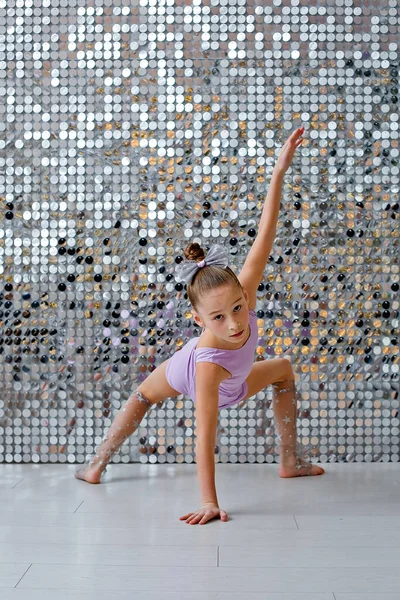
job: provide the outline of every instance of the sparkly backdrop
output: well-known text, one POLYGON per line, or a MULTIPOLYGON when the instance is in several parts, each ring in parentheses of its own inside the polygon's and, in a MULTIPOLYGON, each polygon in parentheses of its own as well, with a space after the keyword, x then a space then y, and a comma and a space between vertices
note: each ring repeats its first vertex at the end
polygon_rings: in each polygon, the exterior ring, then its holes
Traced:
MULTIPOLYGON (((399 328, 399 130, 400 10, 397 0, 326 0, 322 1, 186 0, 0 0, 0 451, 1 462, 83 462, 98 446, 114 415, 138 383, 200 330, 194 324, 184 287, 174 279, 174 270, 189 240, 227 245, 231 255, 231 266, 237 275, 253 242, 278 150, 295 127, 306 124, 305 139, 285 177, 276 239, 258 293, 257 307, 259 340, 255 360, 289 355, 294 368, 301 405, 297 428, 305 451, 323 461, 399 461, 399 328)), ((194 414, 192 400, 181 395, 154 408, 113 462, 194 462, 194 414)), ((216 457, 219 462, 276 462, 278 457, 272 418, 271 395, 269 387, 242 405, 220 412, 216 457)))

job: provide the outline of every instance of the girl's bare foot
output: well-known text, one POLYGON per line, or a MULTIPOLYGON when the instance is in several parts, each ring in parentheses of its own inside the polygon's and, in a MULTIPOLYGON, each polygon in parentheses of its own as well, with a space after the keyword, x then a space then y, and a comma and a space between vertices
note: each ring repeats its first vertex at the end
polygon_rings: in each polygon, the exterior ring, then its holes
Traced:
POLYGON ((308 461, 293 456, 290 460, 285 459, 279 466, 279 476, 282 478, 286 478, 304 476, 312 476, 321 475, 325 472, 323 468, 313 464, 308 461))
POLYGON ((76 471, 75 476, 78 479, 80 479, 89 483, 96 484, 100 483, 102 474, 104 472, 107 470, 102 471, 97 467, 89 464, 88 466, 87 464, 82 467, 76 471))

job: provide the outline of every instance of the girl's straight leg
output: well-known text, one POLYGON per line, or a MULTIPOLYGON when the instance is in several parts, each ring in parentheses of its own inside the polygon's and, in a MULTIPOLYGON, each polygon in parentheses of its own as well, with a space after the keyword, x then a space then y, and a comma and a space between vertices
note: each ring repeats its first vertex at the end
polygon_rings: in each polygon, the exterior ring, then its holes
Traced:
POLYGON ((292 477, 310 475, 320 475, 324 473, 324 469, 305 460, 300 457, 302 450, 298 448, 297 437, 297 395, 294 379, 286 379, 272 384, 273 406, 275 422, 280 441, 280 462, 279 473, 281 477, 292 477))
POLYGON ((101 475, 105 470, 112 457, 128 437, 133 434, 142 420, 149 408, 160 403, 165 399, 177 396, 180 392, 171 387, 166 377, 166 370, 168 363, 171 359, 167 359, 156 368, 139 386, 131 395, 116 415, 95 456, 90 458, 89 462, 75 473, 76 478, 92 483, 100 483, 101 475))
POLYGON ((86 481, 90 483, 100 483, 101 476, 110 460, 127 438, 131 436, 137 428, 148 410, 152 405, 150 401, 141 392, 136 390, 131 395, 117 414, 109 430, 105 436, 95 456, 90 459, 89 464, 80 469, 75 473, 75 477, 86 481))

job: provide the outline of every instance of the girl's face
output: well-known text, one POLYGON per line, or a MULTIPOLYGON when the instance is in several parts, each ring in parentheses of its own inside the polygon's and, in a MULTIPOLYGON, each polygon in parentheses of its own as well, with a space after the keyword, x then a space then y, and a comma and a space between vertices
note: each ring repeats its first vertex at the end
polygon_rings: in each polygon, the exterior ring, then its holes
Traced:
POLYGON ((216 337, 226 342, 236 345, 245 340, 248 330, 248 295, 245 289, 242 291, 236 287, 228 285, 217 289, 209 293, 201 302, 201 313, 197 313, 193 311, 195 321, 199 326, 204 327, 211 331, 216 337), (233 338, 233 336, 241 331, 241 334, 233 338))

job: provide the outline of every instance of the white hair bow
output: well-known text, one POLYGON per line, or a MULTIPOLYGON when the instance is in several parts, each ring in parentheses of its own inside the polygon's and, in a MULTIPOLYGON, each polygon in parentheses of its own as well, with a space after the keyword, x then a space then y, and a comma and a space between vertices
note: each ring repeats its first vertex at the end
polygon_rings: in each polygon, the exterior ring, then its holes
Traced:
POLYGON ((199 269, 207 265, 219 266, 224 268, 228 265, 229 257, 228 251, 222 246, 212 245, 205 259, 201 261, 197 262, 193 260, 188 260, 186 259, 178 265, 175 271, 179 278, 189 284, 198 270, 199 269))

